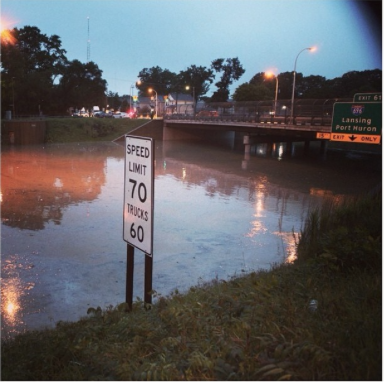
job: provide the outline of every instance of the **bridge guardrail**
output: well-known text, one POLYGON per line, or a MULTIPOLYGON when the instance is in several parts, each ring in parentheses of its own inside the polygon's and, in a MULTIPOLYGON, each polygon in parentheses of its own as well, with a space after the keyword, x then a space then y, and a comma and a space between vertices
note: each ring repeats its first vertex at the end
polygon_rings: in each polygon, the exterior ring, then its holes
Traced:
POLYGON ((323 126, 331 126, 333 110, 333 106, 335 102, 351 102, 351 99, 336 99, 299 99, 294 102, 294 106, 293 121, 290 121, 291 107, 291 100, 278 100, 275 105, 275 100, 261 101, 234 102, 206 103, 204 107, 197 108, 195 113, 192 112, 186 113, 165 114, 163 119, 194 120, 209 122, 246 122, 253 123, 302 125, 323 126), (207 112, 214 112, 215 116, 206 116, 207 112))

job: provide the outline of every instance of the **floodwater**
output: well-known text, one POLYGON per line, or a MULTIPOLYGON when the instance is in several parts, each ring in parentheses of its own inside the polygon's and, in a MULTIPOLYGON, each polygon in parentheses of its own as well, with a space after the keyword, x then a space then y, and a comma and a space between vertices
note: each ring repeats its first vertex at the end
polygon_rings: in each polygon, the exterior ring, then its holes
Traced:
MULTIPOLYGON (((176 289, 182 292, 194 285, 214 279, 225 279, 257 269, 268 269, 274 263, 291 262, 295 257, 295 242, 309 210, 318 205, 326 198, 339 198, 371 190, 381 181, 381 157, 341 152, 329 153, 326 161, 316 154, 304 156, 299 146, 294 147, 293 156, 287 156, 284 145, 275 144, 270 152, 260 143, 246 159, 243 153, 215 147, 183 143, 156 142, 154 224, 153 289, 163 297, 176 289)), ((95 144, 69 144, 3 148, 1 162, 1 331, 3 339, 28 330, 52 327, 59 321, 73 321, 85 316, 88 308, 113 306, 125 301, 126 269, 126 243, 123 238, 124 146, 108 142, 95 144)), ((144 298, 144 253, 135 249, 134 298, 144 298)))

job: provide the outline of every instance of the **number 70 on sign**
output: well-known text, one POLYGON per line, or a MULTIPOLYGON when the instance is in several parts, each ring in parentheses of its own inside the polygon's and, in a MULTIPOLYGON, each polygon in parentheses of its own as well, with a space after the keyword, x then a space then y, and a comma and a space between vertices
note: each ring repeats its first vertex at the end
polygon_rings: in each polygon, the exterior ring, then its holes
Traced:
POLYGON ((125 170, 124 193, 123 230, 123 237, 126 242, 139 249, 151 256, 153 252, 153 230, 154 188, 154 173, 153 166, 154 160, 153 139, 127 135, 125 137, 125 170))

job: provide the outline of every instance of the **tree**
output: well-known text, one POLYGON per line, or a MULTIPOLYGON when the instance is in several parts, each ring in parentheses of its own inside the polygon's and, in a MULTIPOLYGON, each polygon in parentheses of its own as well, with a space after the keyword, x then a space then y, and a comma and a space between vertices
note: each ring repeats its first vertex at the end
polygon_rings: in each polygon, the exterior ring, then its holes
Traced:
POLYGON ((107 88, 107 82, 102 77, 102 72, 94 62, 82 63, 78 60, 74 60, 67 65, 67 66, 59 84, 59 90, 62 100, 62 113, 70 107, 80 108, 84 107, 90 109, 95 106, 105 107, 107 102, 106 92, 107 88))
MULTIPOLYGON (((352 98, 354 94, 368 92, 373 93, 382 91, 382 71, 378 69, 372 70, 346 72, 343 76, 328 80, 321 76, 311 75, 306 77, 301 73, 296 73, 295 99, 318 99, 341 98, 352 98)), ((283 72, 278 75, 279 83, 278 98, 287 100, 291 99, 292 94, 293 78, 292 72, 283 72)), ((268 89, 272 90, 273 82, 265 82, 265 73, 261 72, 254 75, 248 84, 259 85, 264 84, 268 89)))
POLYGON ((257 85, 246 83, 239 86, 235 91, 233 95, 233 98, 235 102, 249 101, 273 100, 273 92, 264 85, 257 85))
MULTIPOLYGON (((279 87, 278 88, 278 99, 290 99, 292 93, 293 77, 292 72, 283 72, 278 74, 279 87)), ((260 72, 255 74, 249 82, 250 84, 259 85, 263 85, 269 89, 273 94, 271 99, 273 99, 275 92, 275 88, 276 84, 275 81, 267 80, 265 72, 260 72)), ((297 73, 296 82, 297 83, 299 82, 302 75, 299 73, 297 73)))
POLYGON ((129 110, 130 103, 132 104, 133 102, 130 95, 123 95, 119 98, 121 99, 120 110, 125 112, 129 110))
POLYGON ((185 71, 181 71, 178 76, 178 80, 179 88, 181 92, 185 92, 186 86, 190 86, 188 92, 195 97, 194 101, 196 102, 203 96, 208 92, 210 84, 213 82, 214 76, 213 70, 207 68, 202 66, 190 65, 185 71))
POLYGON ((225 60, 221 58, 214 60, 211 65, 212 69, 221 74, 220 80, 214 84, 218 89, 212 96, 211 100, 214 102, 227 102, 229 95, 229 87, 233 82, 237 80, 243 75, 245 71, 240 63, 239 58, 228 58, 225 60))
POLYGON ((338 77, 334 79, 327 81, 327 88, 328 92, 327 96, 330 98, 348 98, 353 97, 353 95, 357 93, 370 92, 382 92, 382 70, 374 69, 375 70, 356 71, 352 71, 345 73, 342 77, 338 77))
POLYGON ((55 79, 63 73, 67 60, 65 55, 66 51, 61 48, 61 39, 56 35, 48 36, 41 33, 40 29, 36 27, 26 26, 20 29, 15 28, 11 31, 6 32, 13 37, 13 41, 6 39, 1 39, 2 61, 1 73, 2 77, 2 106, 3 110, 8 110, 14 99, 17 106, 17 114, 37 114, 39 109, 42 108, 49 110, 55 101, 54 86, 55 79))
POLYGON ((152 88, 156 91, 158 95, 166 95, 170 93, 174 85, 177 81, 177 75, 167 69, 163 69, 158 66, 150 68, 145 68, 140 71, 138 76, 140 80, 136 85, 139 90, 141 96, 148 96, 148 89, 152 88))
POLYGON ((319 98, 325 98, 326 88, 326 81, 325 77, 319 76, 312 75, 305 77, 301 76, 296 86, 296 93, 298 98, 314 99, 319 98))
POLYGON ((109 108, 115 110, 115 111, 120 109, 122 103, 119 96, 117 92, 115 93, 111 91, 108 91, 106 95, 107 99, 107 105, 109 105, 109 108))

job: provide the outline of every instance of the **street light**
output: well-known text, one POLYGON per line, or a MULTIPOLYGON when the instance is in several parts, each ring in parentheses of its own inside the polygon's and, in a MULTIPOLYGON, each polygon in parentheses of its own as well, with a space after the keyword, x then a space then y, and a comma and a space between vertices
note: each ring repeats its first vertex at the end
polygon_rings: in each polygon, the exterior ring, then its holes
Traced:
POLYGON ((295 61, 293 75, 293 84, 292 93, 291 104, 291 108, 290 123, 294 124, 293 123, 294 103, 295 84, 296 80, 296 68, 297 60, 299 56, 302 52, 306 50, 313 51, 315 50, 315 47, 309 47, 301 50, 297 55, 295 61))
POLYGON ((266 72, 265 75, 267 78, 274 77, 276 78, 275 98, 274 105, 274 116, 276 116, 277 101, 278 89, 278 75, 276 75, 272 72, 266 72))
POLYGON ((155 92, 155 118, 157 118, 157 101, 158 103, 157 93, 154 89, 150 88, 148 90, 149 93, 155 92))
MULTIPOLYGON (((195 101, 195 88, 194 86, 192 87, 193 91, 193 117, 195 117, 196 106, 195 101)), ((184 88, 187 90, 191 89, 190 88, 190 86, 188 85, 184 88)))
POLYGON ((14 87, 15 77, 12 77, 12 99, 13 105, 12 103, 13 107, 13 118, 15 118, 15 100, 14 87))
POLYGON ((129 107, 130 111, 129 109, 130 114, 132 111, 132 101, 133 93, 134 85, 131 85, 130 90, 130 104, 129 102, 130 108, 129 107))

